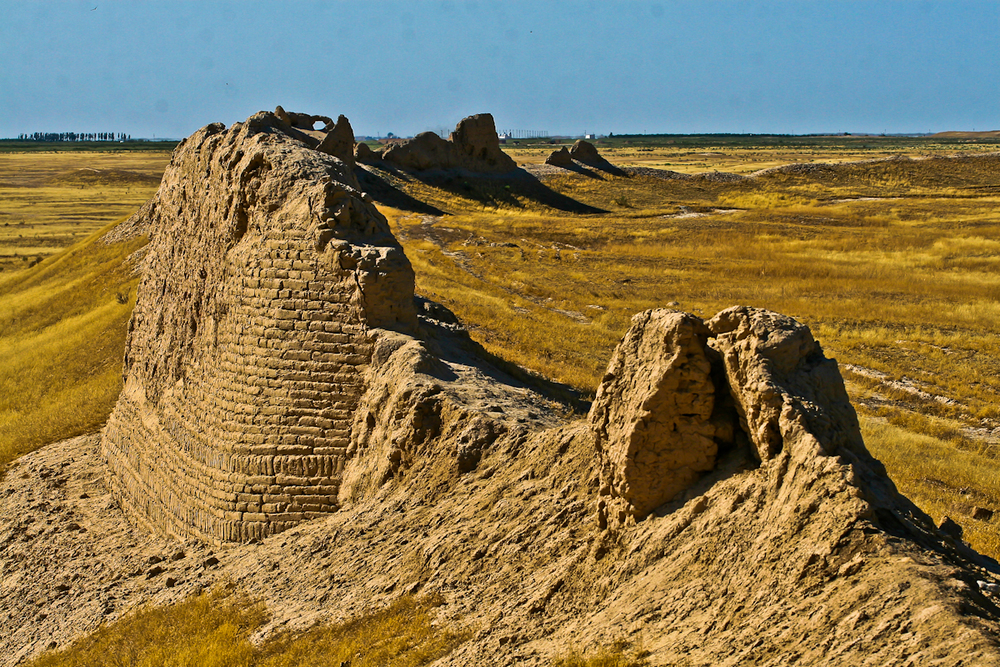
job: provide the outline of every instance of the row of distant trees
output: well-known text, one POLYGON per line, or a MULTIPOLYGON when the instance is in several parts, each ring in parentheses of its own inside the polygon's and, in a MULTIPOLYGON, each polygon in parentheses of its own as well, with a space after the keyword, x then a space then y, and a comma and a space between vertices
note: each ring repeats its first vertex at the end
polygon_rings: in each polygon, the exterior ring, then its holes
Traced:
POLYGON ((46 133, 37 132, 30 134, 21 134, 16 137, 20 140, 25 140, 45 142, 86 141, 126 141, 131 140, 131 136, 125 133, 106 132, 88 133, 63 132, 59 133, 46 133))

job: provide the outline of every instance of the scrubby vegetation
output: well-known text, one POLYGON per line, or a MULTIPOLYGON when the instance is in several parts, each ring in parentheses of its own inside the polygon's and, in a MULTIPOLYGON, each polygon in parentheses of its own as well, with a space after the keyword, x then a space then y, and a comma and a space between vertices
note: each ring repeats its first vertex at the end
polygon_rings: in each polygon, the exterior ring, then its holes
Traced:
POLYGON ((156 667, 167 665, 178 667, 340 667, 346 663, 354 667, 416 667, 429 664, 464 642, 469 633, 434 623, 433 609, 442 601, 432 596, 399 598, 387 608, 363 614, 344 623, 319 625, 302 632, 277 632, 261 643, 252 643, 252 638, 267 622, 268 616, 263 607, 230 588, 223 588, 213 592, 199 595, 173 606, 143 609, 101 628, 65 650, 45 654, 29 663, 29 667, 156 667))

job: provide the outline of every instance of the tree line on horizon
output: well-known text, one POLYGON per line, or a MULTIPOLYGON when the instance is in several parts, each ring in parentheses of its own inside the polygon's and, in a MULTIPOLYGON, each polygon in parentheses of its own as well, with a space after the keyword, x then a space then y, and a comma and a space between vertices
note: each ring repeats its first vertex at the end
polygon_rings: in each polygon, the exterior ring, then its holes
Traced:
POLYGON ((132 136, 125 133, 106 132, 88 133, 63 132, 57 133, 48 133, 37 132, 29 134, 26 133, 18 135, 17 139, 22 140, 48 142, 81 141, 130 141, 132 136))

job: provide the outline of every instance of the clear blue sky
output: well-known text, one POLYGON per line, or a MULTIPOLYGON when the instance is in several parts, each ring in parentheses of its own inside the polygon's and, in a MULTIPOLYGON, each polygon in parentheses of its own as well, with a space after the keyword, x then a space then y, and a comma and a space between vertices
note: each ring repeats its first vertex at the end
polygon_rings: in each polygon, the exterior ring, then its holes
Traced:
POLYGON ((844 132, 913 132, 1000 129, 1000 1, 763 1, 475 1, 449 0, 284 2, 0 0, 0 138, 38 131, 117 131, 139 136, 182 137, 211 121, 230 123, 279 104, 290 110, 350 118, 357 135, 449 130, 463 116, 489 110, 502 128, 548 130, 553 133, 844 132))

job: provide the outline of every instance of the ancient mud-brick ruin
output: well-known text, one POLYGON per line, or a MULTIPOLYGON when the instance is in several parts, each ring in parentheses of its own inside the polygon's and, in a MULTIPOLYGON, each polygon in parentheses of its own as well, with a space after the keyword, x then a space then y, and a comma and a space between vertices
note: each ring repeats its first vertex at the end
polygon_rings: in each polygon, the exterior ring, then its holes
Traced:
MULTIPOLYGON (((287 113, 280 108, 273 114, 262 112, 227 130, 219 123, 203 129, 178 146, 156 196, 125 225, 151 235, 127 343, 124 390, 101 438, 112 490, 127 513, 158 532, 218 541, 248 541, 338 509, 341 500, 372 493, 421 449, 454 456, 461 473, 474 469, 485 447, 505 433, 508 441, 541 426, 544 419, 519 417, 510 403, 493 418, 483 414, 490 402, 469 403, 461 378, 451 382, 456 399, 445 405, 444 377, 456 374, 453 366, 431 377, 442 362, 420 341, 411 267, 385 219, 357 186, 353 134, 348 120, 287 113)), ((835 363, 826 359, 806 328, 786 317, 763 311, 730 308, 709 321, 674 311, 641 312, 614 355, 588 418, 598 473, 597 521, 604 527, 634 524, 677 497, 716 467, 720 455, 741 446, 760 463, 801 442, 820 442, 881 470, 867 453, 835 363)), ((497 170, 499 147, 490 116, 483 114, 463 120, 443 150, 486 172, 497 170)), ((505 402, 514 390, 507 386, 492 391, 492 405, 505 402)))
POLYGON ((339 477, 350 440, 350 420, 362 389, 361 374, 371 356, 370 327, 406 329, 414 325, 413 272, 384 219, 357 189, 357 182, 345 161, 312 149, 291 136, 292 128, 272 114, 261 113, 227 130, 217 123, 203 129, 178 146, 156 196, 135 216, 151 237, 128 339, 124 390, 105 430, 101 445, 110 467, 110 482, 124 509, 141 522, 169 534, 219 540, 248 540, 279 531, 297 522, 335 509, 339 477))
MULTIPOLYGON (((0 664, 12 667, 58 640, 62 645, 144 602, 178 601, 225 580, 261 599, 281 633, 383 606, 401 595, 440 594, 437 622, 469 633, 439 665, 544 665, 573 650, 637 642, 634 664, 747 665, 1000 665, 1000 564, 969 549, 954 521, 943 530, 895 489, 882 464, 869 453, 839 370, 804 324, 768 310, 736 305, 707 319, 667 309, 638 312, 614 352, 586 418, 552 402, 560 394, 542 380, 519 381, 475 344, 447 308, 413 296, 413 272, 382 216, 360 191, 355 176, 381 198, 378 180, 404 171, 460 169, 462 178, 499 180, 491 118, 467 118, 449 141, 425 135, 391 154, 361 150, 346 120, 279 110, 231 127, 207 126, 179 146, 158 193, 137 215, 105 236, 109 242, 143 232, 149 236, 126 354, 124 390, 100 440, 111 492, 124 512, 157 537, 127 527, 94 474, 103 469, 89 437, 59 443, 23 458, 0 483, 0 579, 0 613, 18 621, 0 639, 0 664), (327 518, 255 544, 215 548, 222 541, 252 542, 315 517, 327 518), (197 539, 181 548, 163 535, 197 539)), ((509 180, 515 189, 533 177, 529 166, 509 180)), ((567 151, 567 167, 582 173, 587 163, 567 151)))

